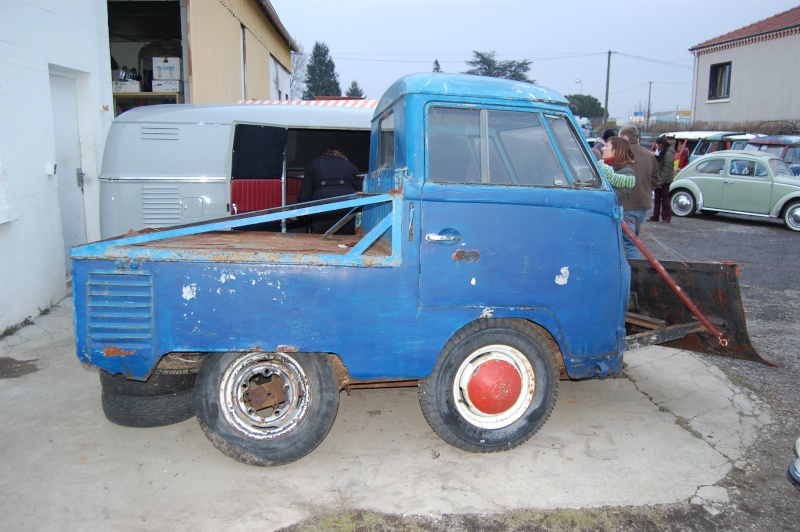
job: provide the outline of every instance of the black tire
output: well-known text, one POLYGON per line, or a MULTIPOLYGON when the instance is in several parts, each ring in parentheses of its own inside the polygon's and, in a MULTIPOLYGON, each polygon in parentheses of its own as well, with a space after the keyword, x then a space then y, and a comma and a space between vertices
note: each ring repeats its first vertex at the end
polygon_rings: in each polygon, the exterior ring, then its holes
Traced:
POLYGON ((783 215, 783 220, 786 227, 793 231, 800 231, 800 202, 795 201, 784 208, 783 215))
POLYGON ((197 377, 196 373, 167 374, 155 373, 145 381, 130 380, 119 374, 111 374, 103 370, 99 372, 102 390, 107 393, 120 396, 137 397, 149 397, 172 394, 185 391, 193 388, 197 377))
POLYGON ((697 211, 697 204, 694 195, 689 191, 685 189, 677 189, 670 194, 670 205, 673 216, 684 217, 692 216, 697 211))
POLYGON ((424 416, 433 430, 446 442, 460 449, 471 452, 495 452, 515 448, 533 436, 550 416, 557 398, 558 370, 556 359, 557 344, 541 328, 524 320, 510 319, 481 319, 462 328, 445 345, 430 376, 419 383, 419 399, 424 416), (483 383, 473 383, 478 378, 485 379, 483 383))
POLYGON ((339 385, 333 365, 327 355, 316 353, 270 353, 256 351, 252 352, 235 352, 208 356, 201 369, 196 384, 196 411, 199 422, 210 441, 224 454, 237 461, 256 466, 275 466, 291 463, 308 454, 320 444, 333 426, 339 405, 339 385))
POLYGON ((143 428, 164 426, 180 422, 193 417, 195 412, 194 389, 190 388, 176 393, 151 396, 129 396, 113 394, 104 390, 102 394, 102 404, 104 412, 109 421, 122 426, 143 428))

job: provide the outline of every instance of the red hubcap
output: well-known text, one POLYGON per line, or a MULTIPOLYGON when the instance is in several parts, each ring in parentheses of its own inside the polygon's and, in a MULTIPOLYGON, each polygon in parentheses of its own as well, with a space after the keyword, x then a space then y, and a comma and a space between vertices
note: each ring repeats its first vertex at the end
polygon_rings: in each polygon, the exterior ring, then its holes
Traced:
POLYGON ((519 373, 515 367, 508 362, 500 360, 490 360, 480 365, 469 379, 467 393, 470 403, 482 413, 492 415, 504 412, 512 407, 520 396, 522 383, 519 373))

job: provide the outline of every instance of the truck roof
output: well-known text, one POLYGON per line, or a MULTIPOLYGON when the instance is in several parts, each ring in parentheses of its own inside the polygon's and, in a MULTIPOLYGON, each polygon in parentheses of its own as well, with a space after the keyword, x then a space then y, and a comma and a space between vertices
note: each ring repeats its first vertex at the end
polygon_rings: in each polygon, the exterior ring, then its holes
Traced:
POLYGON ((394 102, 401 97, 408 94, 422 94, 456 96, 461 96, 473 98, 488 98, 501 100, 534 101, 540 101, 565 105, 569 105, 568 100, 560 94, 548 88, 535 84, 511 80, 465 74, 435 73, 428 73, 410 74, 395 81, 386 91, 380 100, 374 115, 379 115, 394 102))
POLYGON ((147 123, 190 124, 211 123, 218 124, 251 123, 303 128, 344 129, 370 129, 374 108, 369 107, 312 105, 297 104, 297 105, 272 103, 254 104, 243 103, 238 104, 203 105, 199 104, 170 104, 141 106, 123 113, 114 120, 118 123, 147 123))

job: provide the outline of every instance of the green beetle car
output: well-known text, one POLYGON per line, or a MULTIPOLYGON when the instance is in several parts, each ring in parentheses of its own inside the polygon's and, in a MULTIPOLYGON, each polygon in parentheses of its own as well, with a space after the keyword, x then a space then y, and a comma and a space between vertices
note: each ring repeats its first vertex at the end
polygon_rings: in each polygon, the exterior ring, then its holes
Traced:
POLYGON ((794 176, 785 162, 778 157, 767 153, 737 150, 726 150, 700 157, 678 173, 670 188, 671 207, 674 215, 682 217, 690 216, 699 211, 707 215, 722 212, 782 219, 787 229, 800 232, 800 177, 794 176))

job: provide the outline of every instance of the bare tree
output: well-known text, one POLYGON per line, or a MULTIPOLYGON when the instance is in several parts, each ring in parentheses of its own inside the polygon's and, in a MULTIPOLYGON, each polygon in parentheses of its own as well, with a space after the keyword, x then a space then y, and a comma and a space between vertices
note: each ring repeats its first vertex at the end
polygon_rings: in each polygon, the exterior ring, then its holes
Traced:
POLYGON ((306 88, 305 84, 306 72, 306 68, 308 57, 303 51, 302 44, 298 42, 298 52, 291 52, 291 59, 292 71, 290 75, 290 98, 294 100, 300 100, 306 88))

